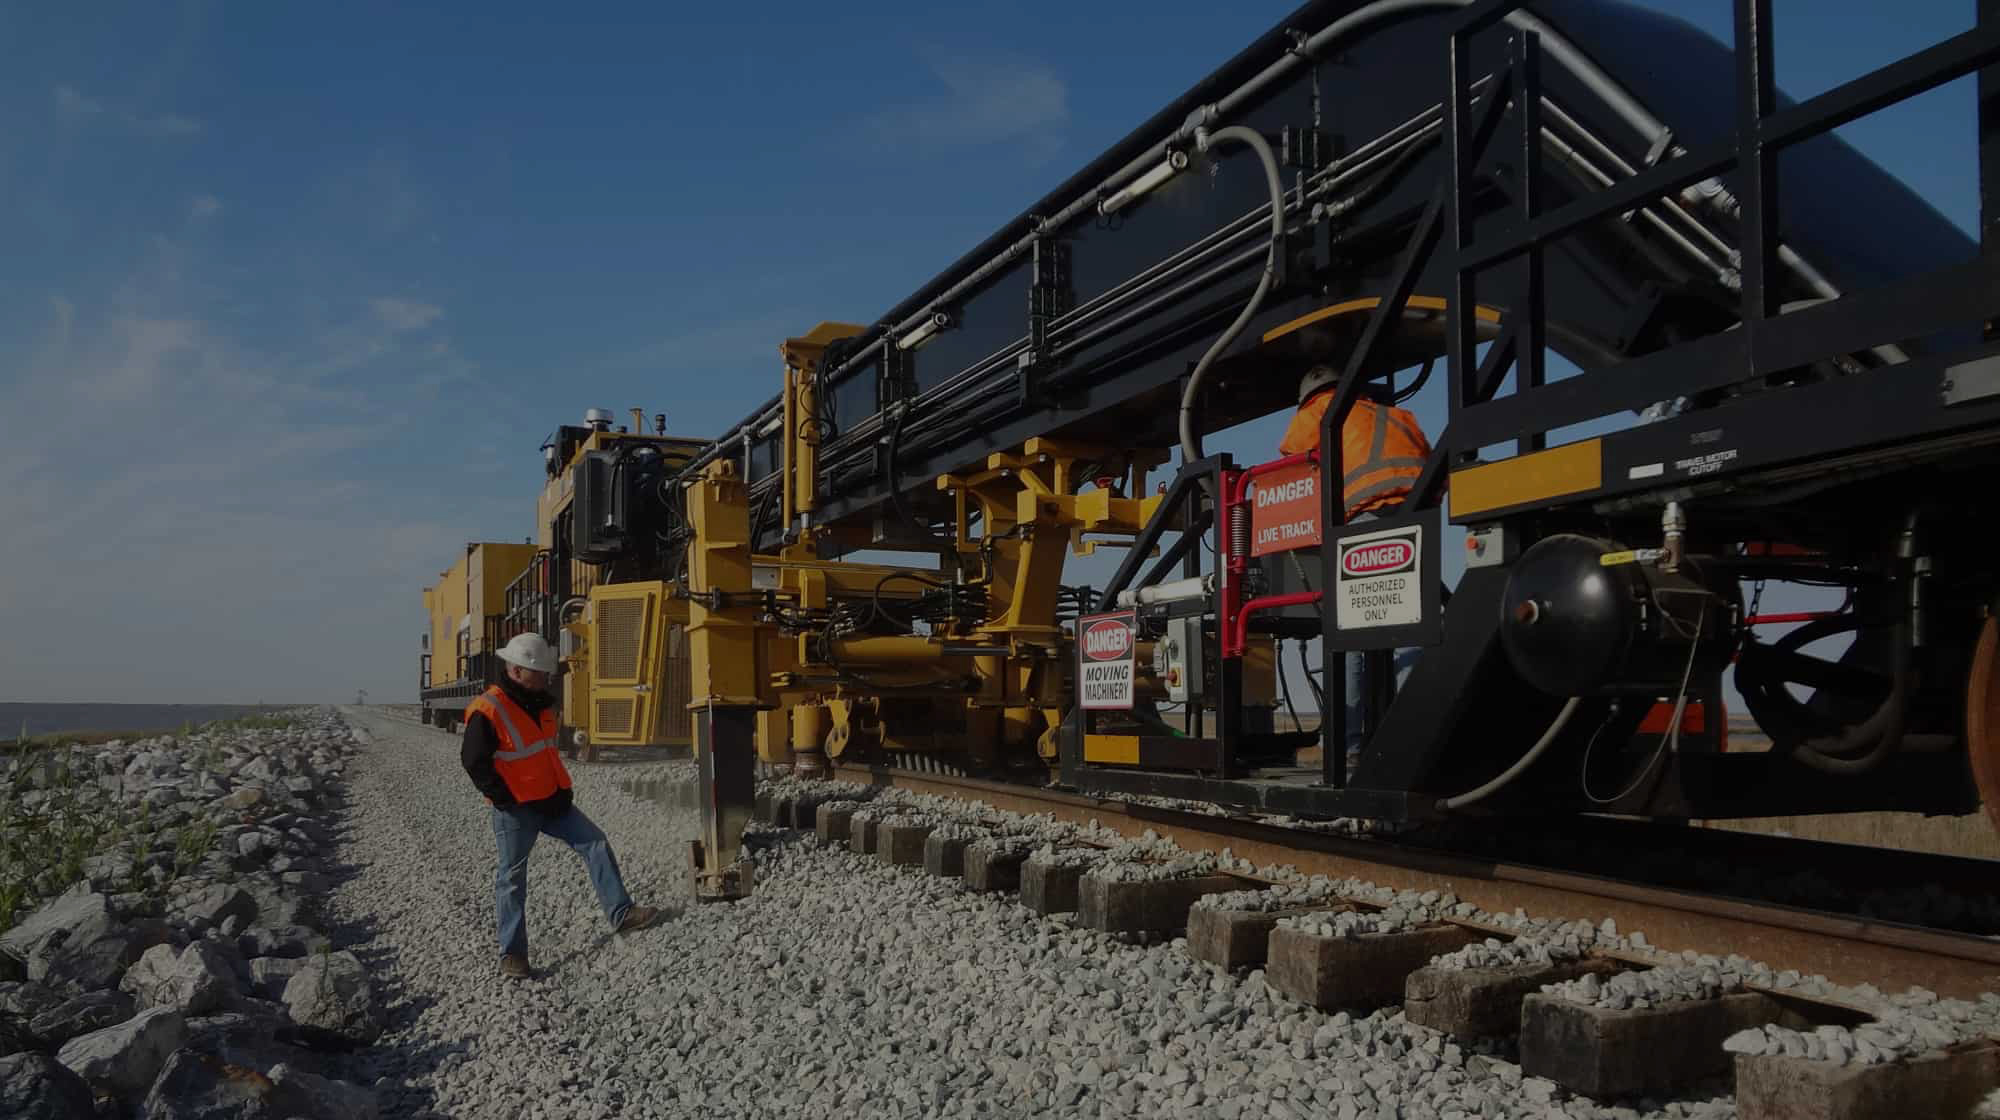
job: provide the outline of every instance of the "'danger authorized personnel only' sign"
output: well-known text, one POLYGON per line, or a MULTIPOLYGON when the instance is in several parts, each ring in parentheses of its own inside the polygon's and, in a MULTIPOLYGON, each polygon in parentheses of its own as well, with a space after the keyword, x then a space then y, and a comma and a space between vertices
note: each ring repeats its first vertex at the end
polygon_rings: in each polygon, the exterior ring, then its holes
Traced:
POLYGON ((1343 537, 1338 543, 1339 557, 1336 625, 1343 630, 1415 624, 1423 621, 1420 566, 1423 530, 1421 526, 1407 526, 1375 533, 1343 537))
POLYGON ((1319 546, 1323 542, 1320 527, 1319 472, 1316 463, 1304 463, 1270 472, 1256 478, 1251 520, 1253 535, 1251 555, 1259 556, 1282 551, 1319 546))
POLYGON ((1107 614, 1082 616, 1078 621, 1078 668, 1077 685, 1080 706, 1084 709, 1131 709, 1134 703, 1136 656, 1136 612, 1124 611, 1107 614))

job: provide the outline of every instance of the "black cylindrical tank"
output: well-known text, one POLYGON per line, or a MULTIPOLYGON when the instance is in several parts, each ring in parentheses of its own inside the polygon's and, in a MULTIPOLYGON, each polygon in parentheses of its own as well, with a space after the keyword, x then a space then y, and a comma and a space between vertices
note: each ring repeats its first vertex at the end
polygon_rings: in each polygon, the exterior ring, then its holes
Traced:
POLYGON ((1674 695, 1691 672, 1713 671, 1727 658, 1735 623, 1732 591, 1702 587, 1688 572, 1664 573, 1612 540, 1561 533, 1536 542, 1515 564, 1503 599, 1502 642, 1516 670, 1537 689, 1556 696, 1626 694, 1674 695))

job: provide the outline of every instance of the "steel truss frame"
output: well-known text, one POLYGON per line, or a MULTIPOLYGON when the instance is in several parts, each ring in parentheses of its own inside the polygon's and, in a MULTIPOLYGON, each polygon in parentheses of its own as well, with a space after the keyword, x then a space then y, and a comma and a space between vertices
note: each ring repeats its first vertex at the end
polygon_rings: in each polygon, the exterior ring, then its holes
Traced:
MULTIPOLYGON (((1549 432, 1656 403, 1754 382, 1842 356, 1975 325, 1984 335, 1980 346, 1747 397, 1603 436, 1601 482, 1591 489, 1452 518, 1487 524, 1556 507, 1749 481, 1760 472, 1846 466, 1923 445, 1945 448, 2000 442, 2000 349, 1993 324, 2000 316, 2000 138, 2000 0, 1980 0, 1975 28, 1791 107, 1777 107, 1771 0, 1735 0, 1736 135, 1667 157, 1623 180, 1546 213, 1541 202, 1541 50, 1534 32, 1511 32, 1508 67, 1475 83, 1469 62, 1471 38, 1497 28, 1525 0, 1482 0, 1461 13, 1448 36, 1444 123, 1449 172, 1398 259, 1387 291, 1349 355, 1321 428, 1322 521, 1328 541, 1343 520, 1341 430, 1375 351, 1393 336, 1422 269, 1441 251, 1449 254, 1449 422, 1400 512, 1405 515, 1439 508, 1450 472, 1478 462, 1480 449, 1512 442, 1519 457, 1545 451, 1549 432), (1972 73, 1979 82, 1980 252, 1975 259, 1790 312, 1776 314, 1779 157, 1785 150, 1972 73), (1544 374, 1548 330, 1542 255, 1567 234, 1733 170, 1740 176, 1741 325, 1550 384, 1544 374), (1520 135, 1516 222, 1500 235, 1473 241, 1475 167, 1495 140, 1504 107, 1512 103, 1520 135), (1483 360, 1476 363, 1476 280, 1501 267, 1513 269, 1521 296, 1483 360), (1758 436, 1697 481, 1661 466, 1724 426, 1758 436)), ((1319 783, 1238 780, 1226 751, 1221 774, 1195 774, 1108 768, 1065 759, 1064 780, 1086 792, 1177 797, 1292 813, 1405 819, 1435 815, 1433 798, 1420 794, 1442 753, 1442 742, 1368 742, 1363 762, 1390 751, 1401 756, 1367 770, 1382 788, 1350 788, 1345 770, 1346 717, 1329 656, 1319 783)), ((1669 812, 1782 812, 1768 803, 1741 805, 1746 790, 1766 788, 1747 773, 1769 759, 1694 757, 1674 760, 1665 794, 1669 812)), ((1914 758, 1886 798, 1921 807, 1912 789, 1937 782, 1949 759, 1914 758)), ((1450 616, 1438 669, 1466 682, 1478 671, 1480 651, 1454 646, 1450 616)), ((1457 594, 1474 610, 1498 603, 1491 570, 1469 571, 1457 594)), ((1831 807, 1856 800, 1854 790, 1808 778, 1793 800, 1831 807)), ((1375 732, 1390 687, 1368 689, 1369 731, 1375 732)), ((1324 547, 1319 586, 1334 587, 1336 550, 1324 547)), ((1322 634, 1330 651, 1336 624, 1331 596, 1322 603, 1322 634)), ((1105 601, 1129 583, 1143 548, 1135 548, 1105 601)), ((1388 650, 1368 654, 1371 679, 1388 678, 1388 650)), ((1405 720, 1405 725, 1438 730, 1436 721, 1405 720)))

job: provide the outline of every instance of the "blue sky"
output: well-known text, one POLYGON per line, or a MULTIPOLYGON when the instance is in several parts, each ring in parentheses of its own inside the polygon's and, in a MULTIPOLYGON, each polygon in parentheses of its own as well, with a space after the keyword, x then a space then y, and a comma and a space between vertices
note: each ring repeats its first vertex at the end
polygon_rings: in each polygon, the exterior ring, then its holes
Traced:
MULTIPOLYGON (((9 636, 0 700, 240 701, 412 696, 421 588, 465 540, 530 536, 542 435, 591 406, 668 412, 674 432, 713 435, 777 388, 776 342, 823 319, 870 320, 1288 12, 1291 4, 1099 3, 664 6, 223 5, 170 3, 0 5, 0 411, 0 630, 9 636)), ((1777 17, 1800 46, 1778 60, 1787 90, 1805 96, 1971 25, 1971 0, 1897 5, 1789 0, 1777 17)), ((1847 133, 1968 228, 1976 212, 1970 87, 1966 82, 1847 133)), ((1661 6, 1727 36, 1727 0, 1661 6)), ((1242 432, 1240 454, 1268 458, 1275 427, 1242 432)))

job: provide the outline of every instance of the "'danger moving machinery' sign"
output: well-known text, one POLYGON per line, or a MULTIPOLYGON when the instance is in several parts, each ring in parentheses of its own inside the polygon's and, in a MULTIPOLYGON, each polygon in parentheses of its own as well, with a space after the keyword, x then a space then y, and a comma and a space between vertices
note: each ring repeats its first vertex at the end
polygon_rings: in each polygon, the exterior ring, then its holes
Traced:
POLYGON ((1108 614, 1083 616, 1078 621, 1078 695, 1081 708, 1103 710, 1129 710, 1134 704, 1136 657, 1136 612, 1125 611, 1108 614))

